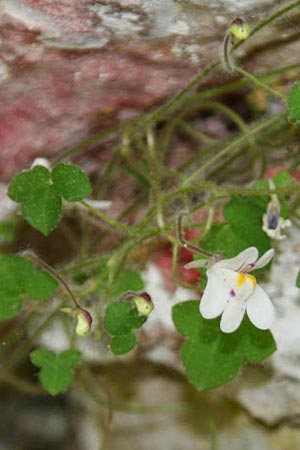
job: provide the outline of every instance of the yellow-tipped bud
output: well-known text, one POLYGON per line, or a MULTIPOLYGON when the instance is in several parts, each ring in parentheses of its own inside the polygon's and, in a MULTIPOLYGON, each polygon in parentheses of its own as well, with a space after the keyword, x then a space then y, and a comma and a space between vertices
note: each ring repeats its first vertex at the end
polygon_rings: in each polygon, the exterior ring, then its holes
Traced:
POLYGON ((90 331, 92 323, 92 318, 90 314, 85 310, 80 310, 77 315, 77 323, 75 331, 78 336, 83 336, 87 335, 90 331))
POLYGON ((251 32, 251 28, 250 27, 243 19, 238 18, 234 20, 229 28, 229 32, 238 40, 244 40, 248 38, 251 32))
POLYGON ((153 310, 154 309, 154 305, 150 296, 145 292, 143 292, 134 298, 134 302, 138 313, 141 316, 148 317, 153 310))
POLYGON ((61 311, 65 312, 73 317, 77 318, 77 322, 76 326, 75 331, 78 336, 84 336, 88 334, 90 332, 93 320, 92 317, 88 311, 84 309, 80 308, 71 308, 67 307, 65 308, 61 308, 61 311))

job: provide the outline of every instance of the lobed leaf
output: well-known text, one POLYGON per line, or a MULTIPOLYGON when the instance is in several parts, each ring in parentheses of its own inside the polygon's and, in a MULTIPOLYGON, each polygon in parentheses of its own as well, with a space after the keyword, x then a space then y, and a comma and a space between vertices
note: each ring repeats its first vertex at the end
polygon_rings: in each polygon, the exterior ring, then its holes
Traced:
POLYGON ((182 360, 186 370, 188 378, 200 390, 206 390, 215 388, 232 380, 237 374, 244 361, 258 362, 271 355, 276 349, 276 345, 270 332, 259 330, 253 326, 246 316, 236 332, 228 334, 222 332, 219 325, 220 318, 209 320, 204 319, 199 312, 199 302, 193 300, 178 304, 173 307, 172 317, 175 325, 179 333, 186 337, 186 339, 182 347, 181 352, 182 360))
POLYGON ((8 194, 13 201, 21 203, 22 208, 22 212, 27 221, 34 227, 46 235, 50 233, 57 225, 61 217, 61 199, 57 194, 51 181, 51 176, 49 171, 43 166, 35 166, 32 170, 23 172, 15 177, 12 181, 9 187, 8 194))
POLYGON ((75 350, 67 350, 59 354, 55 354, 53 351, 46 349, 38 349, 30 354, 31 361, 35 366, 40 367, 39 378, 44 388, 52 395, 56 395, 66 390, 72 382, 74 375, 72 369, 81 361, 81 355, 79 351, 75 350))
POLYGON ((11 199, 21 204, 23 214, 26 220, 35 228, 47 236, 56 227, 60 220, 62 215, 62 197, 69 201, 76 201, 81 200, 91 193, 91 186, 86 174, 77 167, 72 165, 60 164, 53 168, 52 173, 46 168, 42 166, 37 166, 30 170, 25 171, 17 175, 10 184, 8 194, 11 199))

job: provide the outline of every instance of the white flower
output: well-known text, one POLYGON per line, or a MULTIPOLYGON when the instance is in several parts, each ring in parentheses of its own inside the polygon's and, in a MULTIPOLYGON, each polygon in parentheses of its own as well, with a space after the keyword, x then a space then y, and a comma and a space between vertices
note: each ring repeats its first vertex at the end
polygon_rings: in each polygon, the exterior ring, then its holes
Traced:
MULTIPOLYGON (((263 289, 258 285, 254 276, 249 274, 250 271, 264 267, 270 261, 274 254, 274 249, 268 250, 262 257, 258 259, 258 250, 254 247, 250 247, 231 259, 223 259, 209 267, 207 271, 207 276, 208 280, 200 304, 200 312, 203 317, 207 319, 212 319, 217 317, 222 314, 220 326, 221 330, 225 333, 230 333, 235 331, 241 324, 245 311, 247 311, 248 316, 252 323, 258 328, 262 330, 269 329, 274 319, 275 315, 274 308, 270 299, 263 289)), ((187 268, 203 266, 202 260, 188 264, 187 268)))

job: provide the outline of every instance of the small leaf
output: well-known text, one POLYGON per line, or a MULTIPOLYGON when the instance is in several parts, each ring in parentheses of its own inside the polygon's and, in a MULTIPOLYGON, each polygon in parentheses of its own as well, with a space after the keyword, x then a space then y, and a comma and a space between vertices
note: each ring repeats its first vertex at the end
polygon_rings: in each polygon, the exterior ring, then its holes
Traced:
POLYGON ((91 194, 92 190, 90 182, 86 174, 80 169, 76 166, 68 164, 59 164, 53 168, 52 173, 52 179, 56 189, 57 193, 67 200, 71 202, 75 202, 83 199, 91 194))
POLYGON ((56 355, 53 351, 46 349, 38 349, 30 354, 30 357, 33 364, 41 369, 39 373, 39 378, 44 388, 52 395, 56 395, 67 390, 73 379, 73 367, 79 363, 81 359, 80 351, 74 350, 68 350, 56 355))
POLYGON ((136 309, 132 307, 131 303, 127 302, 114 302, 109 304, 106 310, 104 320, 104 325, 105 329, 108 333, 112 335, 116 335, 125 334, 129 332, 134 328, 138 328, 144 323, 145 319, 144 317, 139 317, 136 309))
POLYGON ((125 292, 130 291, 140 291, 144 289, 144 283, 139 273, 135 271, 126 269, 120 275, 116 280, 112 287, 111 294, 111 299, 117 299, 121 297, 125 292))
POLYGON ((57 225, 61 217, 61 199, 57 194, 51 181, 51 176, 49 171, 45 167, 39 166, 35 166, 32 170, 23 172, 15 177, 10 184, 8 194, 12 200, 21 203, 22 207, 22 212, 27 221, 34 227, 46 235, 50 233, 57 225))
POLYGON ((74 201, 81 200, 91 193, 91 189, 90 182, 85 174, 78 167, 64 164, 60 164, 53 169, 51 174, 47 168, 41 166, 37 166, 30 170, 25 171, 17 175, 10 184, 8 194, 12 200, 21 204, 24 217, 31 225, 45 235, 48 235, 56 227, 60 220, 62 215, 62 203, 61 196, 70 201, 74 201))
POLYGON ((121 355, 127 353, 133 349, 135 347, 136 343, 136 337, 134 333, 132 332, 128 332, 130 333, 123 334, 119 334, 115 336, 112 337, 111 342, 111 348, 112 352, 116 355, 121 355))
POLYGON ((300 87, 299 83, 296 83, 292 88, 291 92, 288 96, 287 98, 289 114, 290 118, 292 121, 296 121, 300 120, 300 87))
POLYGON ((33 263, 22 257, 11 255, 0 255, 0 277, 1 281, 0 290, 0 319, 8 319, 14 316, 20 312, 22 305, 22 301, 25 296, 37 301, 44 300, 53 294, 58 285, 57 281, 49 274, 44 271, 37 271, 33 263))
POLYGON ((271 355, 276 349, 276 345, 270 332, 259 330, 253 326, 246 316, 237 332, 226 334, 220 330, 220 318, 209 320, 204 319, 199 312, 199 301, 187 301, 174 306, 172 315, 174 323, 179 333, 187 337, 182 347, 181 352, 183 363, 186 369, 188 378, 194 383, 199 390, 213 389, 232 380, 237 374, 242 363, 246 361, 257 362, 262 360, 271 355))

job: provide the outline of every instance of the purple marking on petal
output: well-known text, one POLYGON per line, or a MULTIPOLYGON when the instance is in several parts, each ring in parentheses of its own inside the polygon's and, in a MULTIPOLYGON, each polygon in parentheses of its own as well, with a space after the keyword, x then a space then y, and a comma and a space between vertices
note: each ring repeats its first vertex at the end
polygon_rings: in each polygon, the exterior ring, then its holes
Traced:
POLYGON ((235 291, 232 289, 231 289, 230 293, 230 297, 235 297, 236 295, 235 291))
POLYGON ((246 273, 253 269, 253 268, 255 265, 255 263, 250 263, 250 265, 249 263, 243 271, 243 273, 246 273))

